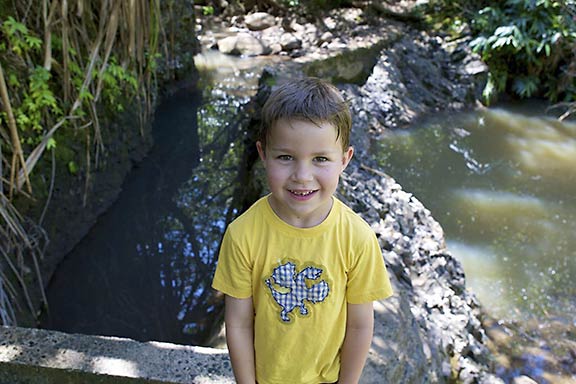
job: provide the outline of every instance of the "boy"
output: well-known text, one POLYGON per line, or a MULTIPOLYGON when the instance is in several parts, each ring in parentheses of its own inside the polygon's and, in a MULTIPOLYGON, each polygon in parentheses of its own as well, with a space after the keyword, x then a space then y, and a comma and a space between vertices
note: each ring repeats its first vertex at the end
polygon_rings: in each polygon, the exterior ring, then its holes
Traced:
POLYGON ((373 301, 389 297, 392 291, 376 236, 366 222, 333 196, 342 173, 353 156, 353 149, 349 144, 351 118, 348 106, 335 87, 319 79, 307 78, 285 83, 273 92, 263 107, 261 131, 257 143, 257 150, 265 168, 270 192, 229 225, 225 233, 212 286, 225 294, 225 314, 226 336, 235 377, 238 383, 281 384, 358 383, 371 343, 373 328, 373 301))

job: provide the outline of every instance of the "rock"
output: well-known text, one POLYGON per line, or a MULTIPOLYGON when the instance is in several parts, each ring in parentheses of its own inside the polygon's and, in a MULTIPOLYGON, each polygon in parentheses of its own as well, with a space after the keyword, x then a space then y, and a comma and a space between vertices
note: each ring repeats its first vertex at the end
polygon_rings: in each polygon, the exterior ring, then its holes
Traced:
MULTIPOLYGON (((352 102, 353 115, 360 117, 371 132, 377 133, 406 127, 420 117, 442 110, 458 110, 474 104, 479 98, 485 82, 486 69, 472 53, 463 48, 454 48, 436 36, 430 36, 423 32, 407 29, 405 35, 386 49, 382 50, 368 78, 360 89, 350 89, 353 94, 349 98, 352 102), (465 58, 452 56, 453 49, 459 49, 466 53, 465 58)), ((463 40, 459 44, 466 44, 463 40)))
POLYGON ((318 44, 320 45, 324 43, 329 43, 333 40, 334 36, 332 33, 327 31, 328 32, 325 32, 321 35, 319 41, 318 39, 318 44))
POLYGON ((247 28, 252 31, 258 31, 266 29, 276 24, 276 20, 274 16, 264 12, 258 12, 246 15, 244 18, 244 22, 247 28))
POLYGON ((301 48, 302 46, 302 40, 301 40, 293 34, 291 33, 284 33, 280 38, 280 44, 281 46, 284 51, 290 51, 301 48))
MULTIPOLYGON (((431 382, 449 382, 452 375, 456 373, 461 383, 504 383, 490 372, 490 354, 485 344, 486 335, 479 319, 481 312, 477 299, 462 287, 464 274, 461 264, 449 254, 445 248, 442 230, 426 208, 411 195, 405 192, 393 179, 378 172, 352 165, 343 176, 341 189, 342 199, 372 225, 383 247, 383 254, 390 272, 394 275, 392 279, 396 294, 410 306, 410 313, 400 321, 400 327, 389 319, 377 314, 377 322, 385 321, 387 333, 383 334, 376 326, 370 362, 379 360, 372 353, 379 353, 388 358, 384 351, 378 350, 378 339, 386 340, 385 345, 401 345, 412 360, 405 356, 399 357, 401 364, 414 368, 416 364, 424 363, 426 371, 422 377, 413 381, 406 378, 400 379, 395 376, 394 369, 380 366, 378 370, 383 382, 419 382, 425 379, 431 382), (396 333, 409 332, 414 325, 420 337, 421 343, 409 343, 396 333)), ((376 308, 392 304, 385 301, 377 303, 376 308)), ((400 317, 397 311, 388 316, 400 317)))
POLYGON ((218 41, 218 48, 222 53, 236 55, 255 56, 267 54, 272 50, 260 40, 248 33, 238 33, 238 35, 226 37, 218 41))
POLYGON ((519 376, 512 379, 511 383, 514 384, 537 384, 537 382, 530 378, 526 376, 522 375, 523 376, 519 376))

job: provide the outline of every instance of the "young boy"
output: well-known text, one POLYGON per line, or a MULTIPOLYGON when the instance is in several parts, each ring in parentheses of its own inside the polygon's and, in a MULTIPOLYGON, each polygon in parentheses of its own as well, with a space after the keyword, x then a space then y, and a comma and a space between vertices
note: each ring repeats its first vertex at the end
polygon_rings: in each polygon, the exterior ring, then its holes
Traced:
POLYGON ((334 196, 341 175, 353 156, 353 149, 349 144, 351 118, 348 106, 336 88, 320 79, 309 78, 287 82, 271 93, 262 110, 262 125, 257 149, 266 171, 270 192, 229 225, 224 237, 212 286, 225 294, 225 313, 226 335, 234 374, 238 383, 281 384, 358 383, 370 347, 373 331, 373 301, 389 297, 392 291, 376 236, 367 223, 334 196))

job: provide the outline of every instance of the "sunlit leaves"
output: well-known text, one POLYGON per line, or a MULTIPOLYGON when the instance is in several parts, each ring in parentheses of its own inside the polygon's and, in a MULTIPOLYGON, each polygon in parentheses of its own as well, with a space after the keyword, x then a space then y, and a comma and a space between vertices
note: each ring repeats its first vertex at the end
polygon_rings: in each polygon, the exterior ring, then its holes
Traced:
POLYGON ((36 50, 40 49, 42 42, 41 40, 29 32, 28 28, 23 24, 17 21, 10 15, 7 19, 2 22, 1 27, 2 34, 4 35, 8 43, 8 47, 4 41, 0 47, 0 51, 6 50, 8 48, 17 55, 22 55, 30 50, 36 50))
POLYGON ((448 17, 451 21, 464 19, 469 26, 472 37, 471 48, 489 65, 490 75, 483 95, 488 104, 500 92, 509 92, 520 97, 529 97, 544 95, 553 100, 575 101, 576 93, 572 90, 576 87, 574 67, 576 60, 576 0, 508 0, 496 2, 476 1, 470 2, 458 1, 432 0, 432 5, 440 14, 439 19, 448 17))
MULTIPOLYGON (((61 116, 63 113, 58 101, 51 89, 49 84, 51 77, 50 72, 43 67, 37 66, 31 73, 28 79, 28 87, 23 93, 23 99, 21 105, 16 106, 14 113, 18 126, 23 132, 31 129, 39 133, 43 131, 43 124, 46 112, 56 116, 61 116)), ((35 144, 38 139, 38 134, 29 134, 22 137, 22 141, 31 144, 35 144)))
MULTIPOLYGON (((483 9, 478 13, 479 19, 470 21, 479 35, 471 43, 473 50, 481 55, 489 66, 494 79, 500 77, 505 70, 511 82, 487 84, 491 87, 496 86, 496 92, 509 90, 521 97, 530 97, 544 91, 553 99, 557 99, 564 90, 560 85, 562 67, 574 58, 573 46, 576 42, 576 23, 566 11, 566 6, 574 5, 574 1, 563 2, 557 1, 548 1, 509 0, 483 9), (549 74, 557 72, 556 77, 549 74)), ((564 95, 573 100, 576 94, 564 95)), ((493 94, 491 89, 485 94, 493 94)))

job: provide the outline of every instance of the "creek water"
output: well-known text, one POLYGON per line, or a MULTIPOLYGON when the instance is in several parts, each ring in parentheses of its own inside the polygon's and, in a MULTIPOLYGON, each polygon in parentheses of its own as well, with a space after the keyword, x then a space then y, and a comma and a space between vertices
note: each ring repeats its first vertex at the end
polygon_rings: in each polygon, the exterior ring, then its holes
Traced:
POLYGON ((522 371, 541 382, 565 382, 546 379, 544 372, 555 377, 570 377, 558 361, 545 366, 547 358, 570 361, 576 342, 576 201, 576 124, 572 122, 561 123, 545 114, 543 102, 531 101, 516 105, 505 105, 480 111, 438 116, 418 124, 405 132, 394 132, 372 141, 370 150, 380 168, 398 181, 406 191, 413 193, 428 208, 444 229, 448 250, 463 263, 467 279, 467 287, 476 294, 488 314, 509 327, 505 331, 515 335, 504 348, 525 366, 520 368, 512 366, 502 367, 502 376, 511 377, 522 371))
POLYGON ((219 62, 209 61, 219 69, 215 71, 201 64, 200 83, 196 89, 183 89, 167 99, 156 109, 153 125, 154 144, 149 154, 128 176, 117 201, 96 223, 87 235, 64 259, 49 284, 47 291, 49 310, 41 316, 41 327, 75 333, 120 336, 144 341, 153 340, 202 345, 214 324, 215 306, 209 289, 219 245, 227 220, 238 211, 234 206, 234 192, 238 186, 244 135, 237 116, 248 115, 241 110, 256 91, 259 75, 258 64, 232 58, 220 57, 219 62))
POLYGON ((371 151, 381 168, 424 203, 444 228, 448 248, 464 265, 468 286, 480 299, 490 313, 498 318, 524 321, 534 317, 564 317, 568 322, 576 321, 576 287, 573 283, 576 273, 576 123, 562 123, 533 112, 545 109, 539 104, 525 103, 520 106, 510 106, 435 118, 406 132, 394 133, 372 142, 371 151))

